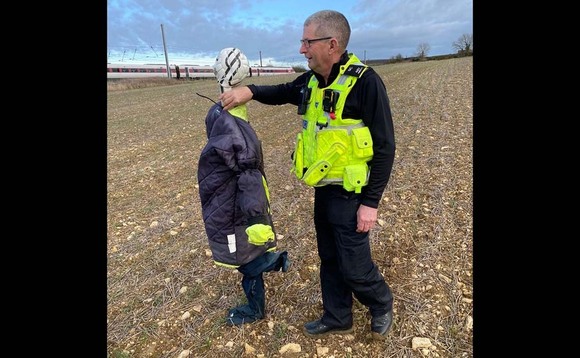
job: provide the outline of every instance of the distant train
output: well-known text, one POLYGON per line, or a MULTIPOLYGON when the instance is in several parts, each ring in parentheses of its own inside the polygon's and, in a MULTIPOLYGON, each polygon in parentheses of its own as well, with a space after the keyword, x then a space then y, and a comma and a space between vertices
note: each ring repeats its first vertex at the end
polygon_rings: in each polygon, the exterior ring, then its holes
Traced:
MULTIPOLYGON (((107 63, 107 79, 138 78, 168 78, 167 69, 166 65, 162 64, 144 64, 140 65, 134 64, 119 64, 107 63)), ((208 65, 178 65, 179 69, 179 78, 184 79, 210 78, 215 77, 212 66, 208 65)), ((252 66, 250 76, 267 76, 283 74, 291 74, 296 73, 292 67, 280 67, 268 66, 264 67, 252 66)), ((177 79, 176 65, 170 65, 171 77, 177 79)))

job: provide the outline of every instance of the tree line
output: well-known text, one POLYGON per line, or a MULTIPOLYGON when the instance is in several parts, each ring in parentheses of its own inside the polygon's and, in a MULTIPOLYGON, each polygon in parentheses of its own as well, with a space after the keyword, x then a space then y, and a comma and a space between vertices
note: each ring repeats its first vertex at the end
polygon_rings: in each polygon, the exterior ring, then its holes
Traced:
MULTIPOLYGON (((452 43, 452 48, 456 51, 455 56, 443 55, 449 57, 456 57, 469 56, 473 55, 473 34, 462 34, 459 38, 452 43)), ((425 42, 418 45, 416 51, 416 56, 410 58, 413 60, 423 60, 427 58, 428 54, 431 49, 430 44, 425 42)), ((404 60, 403 56, 400 54, 392 57, 390 62, 399 62, 404 60)), ((439 58, 440 56, 436 56, 439 58)))
MULTIPOLYGON (((373 65, 377 65, 407 61, 435 60, 439 60, 449 58, 469 56, 473 55, 473 34, 462 34, 459 38, 452 43, 452 47, 457 53, 429 57, 428 54, 431 49, 430 45, 426 42, 420 43, 417 47, 415 56, 408 57, 404 57, 400 53, 388 59, 377 59, 364 61, 366 64, 373 65)), ((296 73, 308 71, 302 66, 293 66, 296 73)))

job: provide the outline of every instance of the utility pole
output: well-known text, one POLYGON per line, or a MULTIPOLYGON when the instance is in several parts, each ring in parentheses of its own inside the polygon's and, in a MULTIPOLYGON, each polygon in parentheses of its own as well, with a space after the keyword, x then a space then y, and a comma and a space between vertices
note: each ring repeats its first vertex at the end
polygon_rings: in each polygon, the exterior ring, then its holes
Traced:
POLYGON ((168 74, 168 78, 172 78, 171 74, 171 70, 169 66, 168 56, 166 46, 164 32, 163 28, 163 24, 161 24, 161 28, 163 44, 165 56, 167 73, 168 74))

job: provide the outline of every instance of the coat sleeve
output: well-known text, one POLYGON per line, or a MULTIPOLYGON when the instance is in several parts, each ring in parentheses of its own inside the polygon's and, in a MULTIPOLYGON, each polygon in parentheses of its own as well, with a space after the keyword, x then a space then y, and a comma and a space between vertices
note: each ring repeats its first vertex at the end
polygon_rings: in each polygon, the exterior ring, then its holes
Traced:
POLYGON ((360 92, 360 101, 363 105, 362 118, 366 125, 369 127, 373 141, 373 159, 368 163, 371 169, 368 185, 363 188, 363 195, 362 204, 374 208, 378 208, 383 193, 386 187, 390 177, 394 161, 396 149, 394 127, 390 105, 385 85, 380 77, 370 68, 361 84, 363 86, 360 92))
POLYGON ((241 172, 238 181, 238 197, 240 208, 248 219, 248 225, 252 225, 258 223, 269 225, 270 221, 268 220, 269 214, 269 199, 267 193, 267 188, 265 179, 259 169, 248 169, 241 172))

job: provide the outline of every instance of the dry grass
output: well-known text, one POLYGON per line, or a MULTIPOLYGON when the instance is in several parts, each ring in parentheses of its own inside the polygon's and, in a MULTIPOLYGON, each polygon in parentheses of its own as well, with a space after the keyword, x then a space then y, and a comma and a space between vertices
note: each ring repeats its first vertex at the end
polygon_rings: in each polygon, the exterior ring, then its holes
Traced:
MULTIPOLYGON (((321 315, 321 300, 312 216, 313 190, 298 182, 289 172, 294 138, 301 125, 294 106, 268 106, 252 101, 248 105, 251 122, 263 141, 265 160, 277 230, 282 236, 278 248, 288 251, 293 265, 287 273, 275 272, 265 274, 267 289, 267 319, 241 327, 226 327, 223 320, 227 310, 244 301, 239 272, 215 267, 209 257, 199 201, 196 173, 199 154, 206 141, 204 119, 211 102, 194 94, 200 93, 216 99, 219 88, 213 81, 191 81, 174 85, 108 90, 108 192, 107 349, 110 357, 178 357, 183 350, 191 350, 191 357, 238 357, 243 356, 280 357, 280 347, 295 342, 302 348, 294 357, 473 357, 472 304, 472 205, 473 59, 469 58, 375 66, 386 83, 395 121, 397 152, 392 176, 379 209, 379 224, 371 236, 373 256, 394 293, 395 322, 386 342, 371 341, 369 333, 370 320, 365 308, 357 302, 354 308, 355 334, 314 340, 303 335, 300 328, 304 322, 321 315), (428 337, 433 346, 427 349, 412 350, 413 337, 428 337), (245 344, 255 348, 255 353, 245 353, 245 344)), ((271 78, 252 78, 251 82, 259 84, 291 80, 296 74, 271 78)))
POLYGON ((178 85, 183 84, 190 81, 209 81, 213 82, 216 80, 207 78, 191 79, 183 79, 179 80, 166 78, 145 78, 141 79, 107 79, 107 92, 117 91, 121 91, 133 89, 139 89, 144 88, 164 86, 171 85, 178 85))

